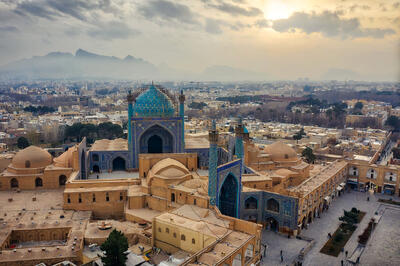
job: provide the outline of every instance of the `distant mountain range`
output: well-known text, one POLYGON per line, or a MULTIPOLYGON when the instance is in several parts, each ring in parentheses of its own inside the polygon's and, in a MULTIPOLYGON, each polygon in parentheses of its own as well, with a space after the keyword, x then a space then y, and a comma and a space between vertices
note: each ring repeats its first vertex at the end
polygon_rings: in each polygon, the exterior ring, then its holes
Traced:
POLYGON ((0 79, 129 79, 133 80, 144 79, 178 79, 187 80, 191 79, 204 80, 226 81, 249 80, 266 80, 265 74, 252 72, 226 66, 213 66, 206 68, 201 74, 190 73, 183 71, 174 69, 164 64, 158 67, 148 61, 129 55, 122 59, 114 56, 105 56, 78 49, 75 54, 60 52, 52 52, 44 56, 37 56, 27 59, 16 61, 0 67, 0 79))

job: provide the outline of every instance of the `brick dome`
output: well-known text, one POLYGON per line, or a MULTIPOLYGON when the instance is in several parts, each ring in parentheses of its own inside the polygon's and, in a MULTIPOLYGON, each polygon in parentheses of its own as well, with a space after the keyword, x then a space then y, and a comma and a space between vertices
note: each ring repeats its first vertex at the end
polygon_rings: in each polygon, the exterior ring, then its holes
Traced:
POLYGON ((279 141, 265 147, 264 151, 270 155, 271 160, 276 162, 285 161, 294 161, 298 159, 296 151, 288 145, 282 142, 279 141))
POLYGON ((12 166, 15 168, 40 168, 45 167, 51 164, 52 162, 52 157, 50 153, 49 153, 45 150, 39 147, 35 146, 31 146, 19 151, 14 157, 12 161, 12 166))

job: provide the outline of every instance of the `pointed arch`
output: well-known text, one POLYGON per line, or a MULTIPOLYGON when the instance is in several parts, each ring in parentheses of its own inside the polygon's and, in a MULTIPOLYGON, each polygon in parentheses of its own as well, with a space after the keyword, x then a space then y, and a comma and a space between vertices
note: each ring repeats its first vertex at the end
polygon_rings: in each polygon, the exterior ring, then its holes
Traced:
POLYGON ((238 212, 238 205, 239 189, 239 185, 238 181, 235 176, 231 173, 229 173, 224 180, 221 187, 219 194, 219 208, 222 214, 227 215, 232 217, 236 217, 238 212))

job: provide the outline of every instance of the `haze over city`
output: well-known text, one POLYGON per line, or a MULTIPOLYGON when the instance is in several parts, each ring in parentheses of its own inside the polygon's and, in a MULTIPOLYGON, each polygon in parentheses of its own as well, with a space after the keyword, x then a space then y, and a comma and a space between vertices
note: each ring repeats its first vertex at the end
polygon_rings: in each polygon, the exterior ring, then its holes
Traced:
MULTIPOLYGON (((164 0, 136 1, 110 0, 87 0, 69 1, 57 0, 19 1, 0 0, 1 39, 0 44, 0 72, 10 71, 9 63, 54 52, 74 53, 79 49, 102 55, 124 58, 129 55, 142 59, 155 66, 158 74, 154 78, 217 80, 220 73, 221 80, 268 80, 308 78, 315 80, 332 80, 398 81, 400 76, 399 32, 400 18, 400 2, 396 0, 385 1, 367 0, 361 2, 352 0, 306 0, 302 1, 286 0, 231 0, 174 1, 164 0)), ((145 75, 132 73, 132 78, 149 78, 154 68, 144 70, 145 75)), ((128 75, 121 76, 109 74, 110 77, 127 79, 128 75)), ((25 73, 26 69, 10 68, 14 71, 25 73)))

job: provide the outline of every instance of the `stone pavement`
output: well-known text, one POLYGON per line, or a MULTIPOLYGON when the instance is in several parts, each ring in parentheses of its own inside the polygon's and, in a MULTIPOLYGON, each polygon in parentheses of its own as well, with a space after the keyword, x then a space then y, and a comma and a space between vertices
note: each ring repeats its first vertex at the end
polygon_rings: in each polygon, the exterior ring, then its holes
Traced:
MULTIPOLYGON (((364 230, 367 226, 369 221, 378 209, 386 208, 388 205, 377 202, 378 198, 389 198, 389 197, 381 194, 371 195, 369 193, 352 191, 348 192, 346 191, 342 196, 333 201, 328 211, 323 213, 322 214, 320 219, 316 218, 310 226, 308 230, 303 230, 302 235, 312 238, 316 241, 315 245, 306 256, 303 265, 323 265, 327 266, 334 265, 341 265, 341 260, 343 260, 345 265, 349 265, 351 264, 346 262, 345 254, 342 253, 337 257, 326 255, 319 252, 327 240, 327 233, 332 233, 336 230, 340 223, 338 218, 343 215, 343 210, 349 210, 353 207, 365 212, 366 214, 354 233, 346 244, 344 250, 349 252, 349 257, 358 245, 358 237, 364 230), (370 197, 370 201, 366 201, 368 196, 370 197)), ((380 264, 374 261, 374 257, 370 259, 371 265, 394 265, 392 264, 380 264)), ((386 225, 382 224, 377 226, 385 229, 386 225)), ((376 243, 376 247, 378 250, 381 243, 376 243)), ((398 219, 397 228, 399 228, 400 222, 398 219)), ((397 245, 399 245, 400 241, 397 241, 397 245)), ((380 233, 378 230, 374 233, 380 233)), ((361 257, 362 260, 365 253, 361 257)))
MULTIPOLYGON (((335 257, 323 254, 319 252, 328 239, 327 235, 334 232, 340 224, 339 217, 343 215, 343 210, 349 210, 354 207, 367 213, 347 243, 344 248, 350 256, 358 245, 358 237, 367 226, 368 222, 374 215, 376 211, 386 209, 384 216, 369 241, 366 250, 361 257, 361 265, 377 265, 382 266, 387 265, 400 265, 400 208, 392 207, 392 205, 378 203, 377 198, 391 198, 384 195, 371 195, 368 193, 352 191, 346 192, 340 197, 337 197, 331 204, 329 210, 322 213, 320 218, 317 218, 310 224, 309 229, 302 231, 301 235, 314 239, 315 244, 305 257, 303 265, 318 266, 318 265, 329 266, 341 266, 341 260, 343 260, 345 265, 351 265, 346 260, 344 252, 335 257), (381 246, 386 247, 384 251, 379 251, 381 246), (371 201, 366 201, 369 195, 371 201), (391 234, 396 237, 390 239, 391 234), (393 264, 392 261, 397 262, 393 264)), ((308 241, 286 237, 270 231, 263 231, 263 238, 262 242, 268 245, 266 258, 262 261, 262 265, 289 265, 296 257, 302 248, 308 245, 308 241), (283 250, 284 262, 280 263, 280 250, 283 250)))
POLYGON ((366 265, 370 266, 377 265, 381 266, 392 265, 400 265, 400 208, 394 208, 386 206, 386 208, 384 212, 383 216, 369 240, 360 260, 360 265, 366 265))
POLYGON ((303 248, 307 246, 308 242, 304 240, 300 240, 292 237, 289 240, 286 236, 270 231, 264 230, 262 237, 262 243, 267 245, 266 257, 261 263, 261 265, 289 265, 297 256, 301 250, 303 248), (283 250, 283 257, 284 259, 282 263, 280 257, 280 250, 283 250))

